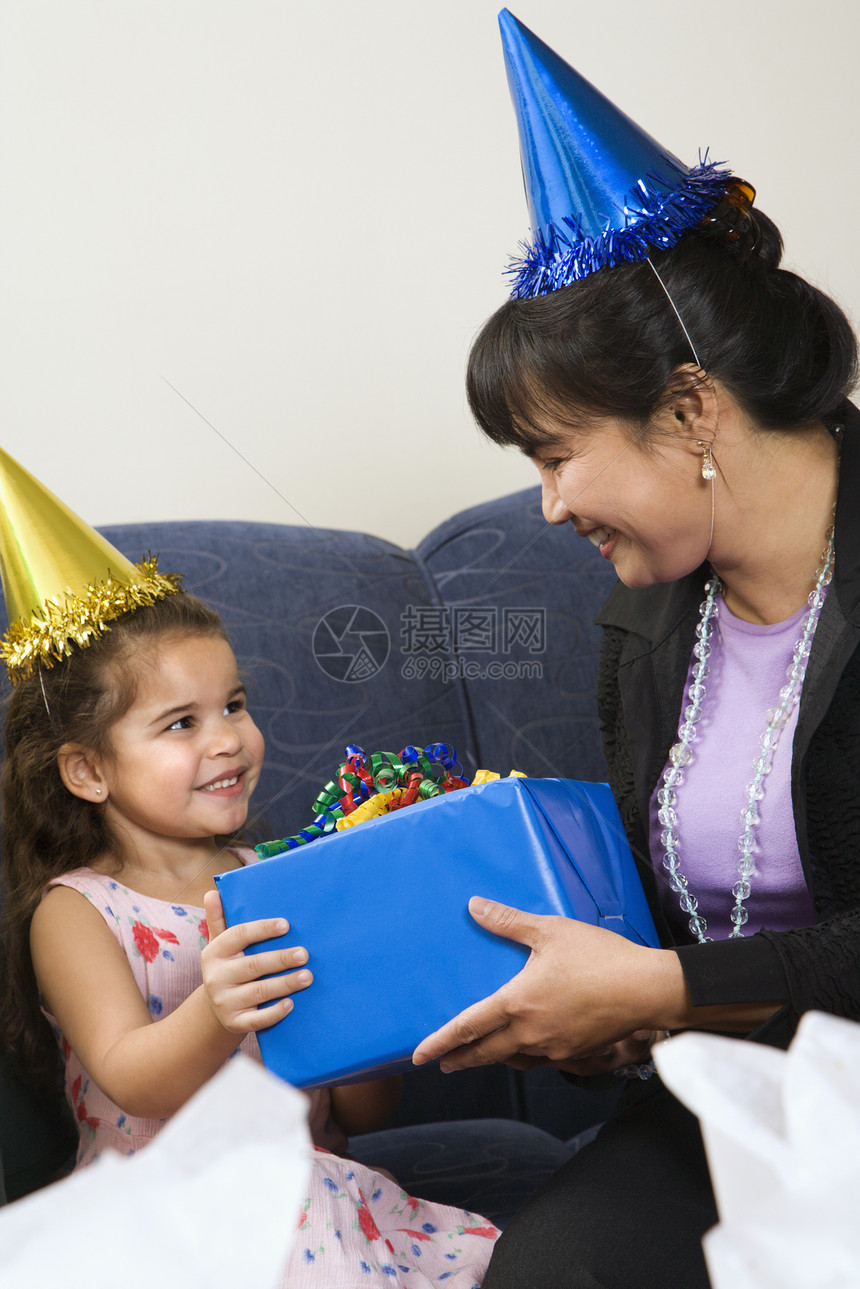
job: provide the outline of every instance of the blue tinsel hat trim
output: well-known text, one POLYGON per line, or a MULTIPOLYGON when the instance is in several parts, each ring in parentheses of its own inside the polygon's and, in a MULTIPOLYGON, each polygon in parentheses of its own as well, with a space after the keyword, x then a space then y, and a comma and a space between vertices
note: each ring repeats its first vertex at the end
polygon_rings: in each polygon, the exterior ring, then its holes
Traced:
POLYGON ((696 226, 720 200, 733 176, 723 165, 705 160, 682 176, 677 187, 669 189, 664 180, 650 173, 645 181, 640 180, 624 209, 624 226, 620 228, 607 227, 598 237, 584 235, 577 217, 564 218, 565 230, 552 223, 547 232, 539 231, 532 242, 521 242, 521 253, 513 257, 504 273, 513 279, 512 298, 527 299, 550 293, 604 268, 646 259, 649 248, 668 249, 675 245, 683 234, 696 226))

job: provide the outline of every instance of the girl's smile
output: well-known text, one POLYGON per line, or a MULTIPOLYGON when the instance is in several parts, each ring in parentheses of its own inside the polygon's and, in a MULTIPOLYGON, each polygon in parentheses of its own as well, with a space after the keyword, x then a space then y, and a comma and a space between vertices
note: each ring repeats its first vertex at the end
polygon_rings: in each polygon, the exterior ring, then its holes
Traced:
POLYGON ((245 769, 239 769, 231 776, 223 777, 204 785, 198 790, 209 793, 217 793, 221 795, 239 795, 243 791, 244 785, 242 780, 245 773, 245 769))

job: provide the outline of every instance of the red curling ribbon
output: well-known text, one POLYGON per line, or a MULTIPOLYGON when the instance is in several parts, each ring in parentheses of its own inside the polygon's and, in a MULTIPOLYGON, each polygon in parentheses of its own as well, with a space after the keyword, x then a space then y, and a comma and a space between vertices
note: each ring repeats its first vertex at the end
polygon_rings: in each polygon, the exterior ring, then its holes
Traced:
POLYGON ((447 793, 469 786, 467 781, 461 777, 453 776, 449 776, 441 785, 443 791, 447 793))
POLYGON ((399 809, 414 803, 418 796, 423 776, 420 771, 412 771, 408 777, 406 791, 400 800, 398 807, 399 809))
POLYGON ((375 791, 375 787, 373 777, 364 765, 356 765, 355 772, 360 780, 368 787, 369 795, 375 791))

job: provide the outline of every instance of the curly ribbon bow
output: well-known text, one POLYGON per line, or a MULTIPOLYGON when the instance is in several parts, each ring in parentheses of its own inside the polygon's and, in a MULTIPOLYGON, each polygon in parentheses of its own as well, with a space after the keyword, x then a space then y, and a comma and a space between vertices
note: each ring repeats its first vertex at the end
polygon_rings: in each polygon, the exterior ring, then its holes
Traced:
MULTIPOLYGON (((383 750, 369 754, 358 745, 347 745, 344 759, 333 778, 323 786, 313 804, 314 821, 294 836, 257 845, 256 852, 262 860, 305 845, 319 837, 424 800, 469 786, 452 745, 444 743, 432 743, 423 748, 408 744, 398 755, 383 750)), ((475 785, 500 776, 479 769, 472 781, 475 785)))

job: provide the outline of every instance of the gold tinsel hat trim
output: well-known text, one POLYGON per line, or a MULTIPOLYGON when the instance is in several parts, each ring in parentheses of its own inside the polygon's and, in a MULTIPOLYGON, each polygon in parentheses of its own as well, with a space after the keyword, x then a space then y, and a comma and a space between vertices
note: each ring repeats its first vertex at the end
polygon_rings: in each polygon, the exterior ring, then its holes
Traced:
POLYGON ((33 674, 39 665, 49 667, 69 656, 75 646, 85 647, 110 629, 109 623, 127 612, 151 605, 158 600, 181 592, 181 575, 158 573, 156 557, 149 556, 134 566, 140 578, 127 584, 113 579, 108 568, 106 581, 89 583, 81 596, 67 592, 62 602, 49 598, 27 618, 19 618, 12 623, 0 642, 0 655, 13 683, 33 674))

